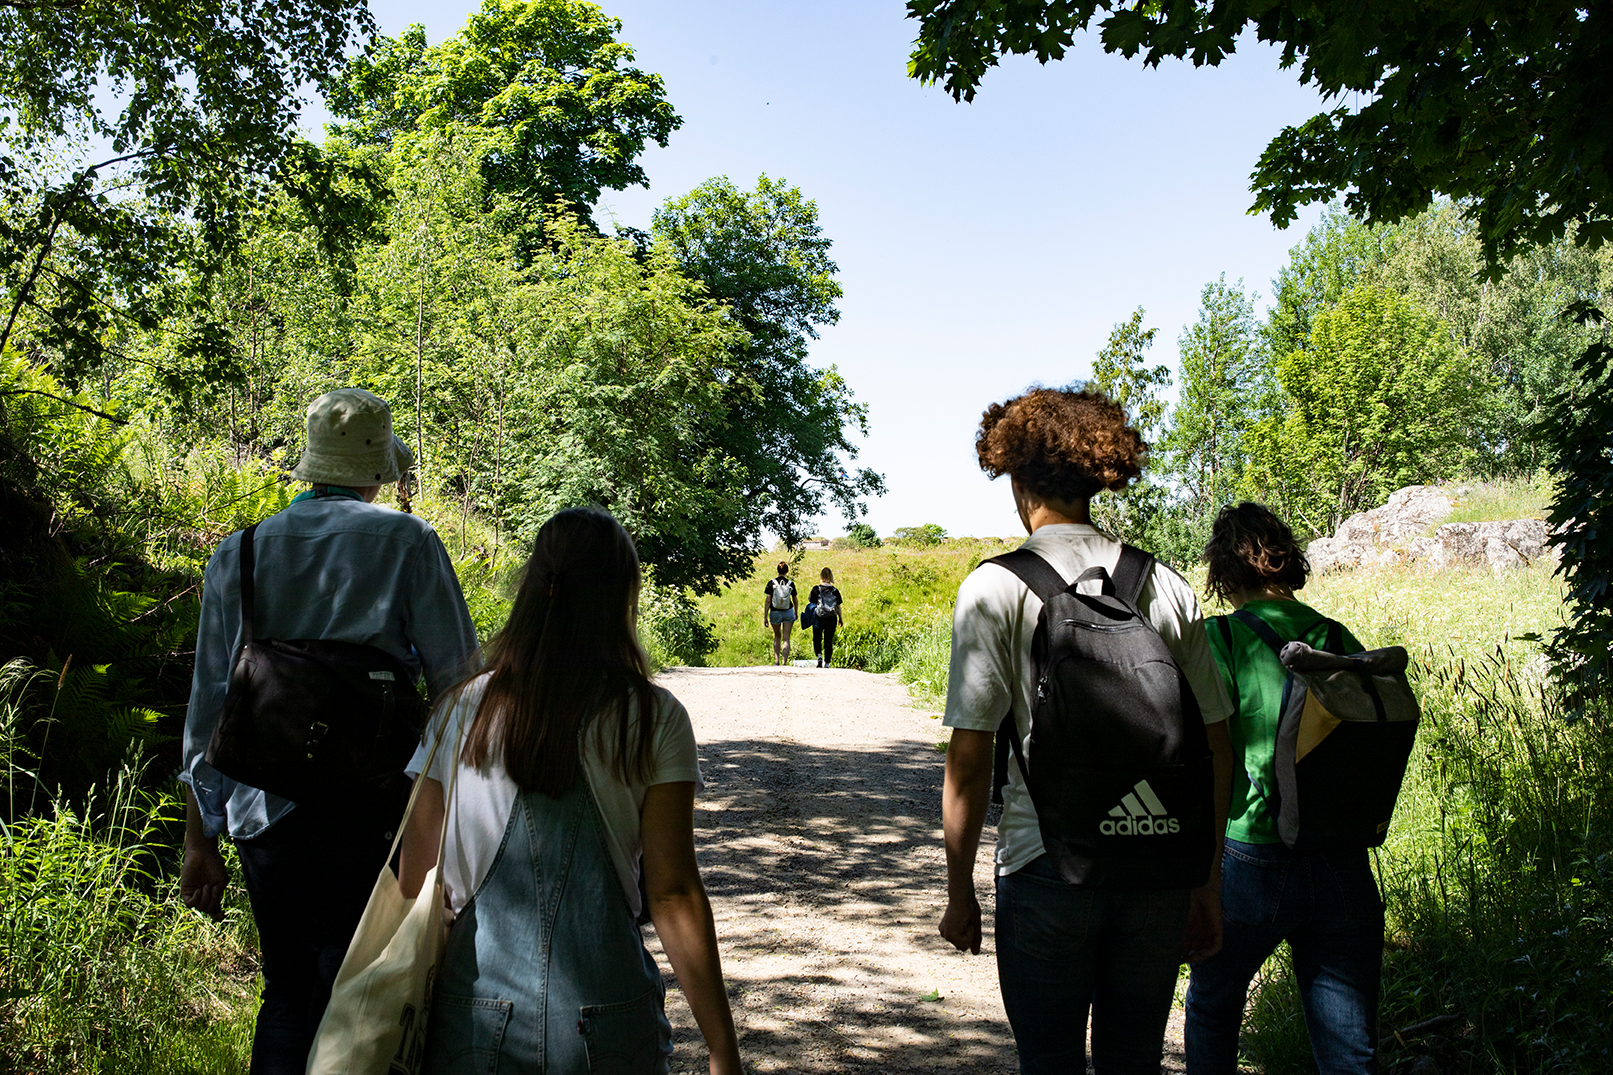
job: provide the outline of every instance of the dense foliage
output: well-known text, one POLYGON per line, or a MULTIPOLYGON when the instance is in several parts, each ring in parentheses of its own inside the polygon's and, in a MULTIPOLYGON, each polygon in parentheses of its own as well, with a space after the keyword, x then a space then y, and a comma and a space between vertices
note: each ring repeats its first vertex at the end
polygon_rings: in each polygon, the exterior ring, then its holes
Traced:
MULTIPOLYGON (((301 84, 326 85, 349 45, 374 26, 362 0, 166 0, 160 3, 11 3, 0 5, 0 100, 6 119, 0 126, 0 248, 5 251, 0 349, 19 344, 36 357, 54 357, 59 373, 73 383, 117 346, 127 329, 150 330, 194 273, 210 274, 238 241, 245 214, 273 180, 295 182, 300 175, 294 133, 301 84)), ((211 367, 226 361, 206 321, 178 345, 211 367)))

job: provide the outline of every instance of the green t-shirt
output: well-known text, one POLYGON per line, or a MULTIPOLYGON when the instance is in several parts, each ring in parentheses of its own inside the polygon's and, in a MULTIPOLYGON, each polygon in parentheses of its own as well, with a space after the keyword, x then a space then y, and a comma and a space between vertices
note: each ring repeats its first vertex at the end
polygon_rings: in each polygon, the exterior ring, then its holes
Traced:
MULTIPOLYGON (((1275 814, 1251 782, 1251 775, 1268 791, 1276 789, 1274 759, 1283 690, 1287 674, 1269 647, 1248 627, 1230 616, 1209 618, 1206 625, 1213 656, 1236 708, 1228 724, 1235 756, 1240 760, 1241 770, 1234 773, 1226 836, 1252 845, 1281 843, 1275 814), (1221 622, 1224 618, 1232 630, 1230 652, 1221 622)), ((1299 640, 1318 648, 1325 644, 1327 618, 1302 602, 1283 600, 1249 601, 1243 608, 1261 618, 1285 641, 1299 640)), ((1344 652, 1355 653, 1363 648, 1346 627, 1342 634, 1344 652)))

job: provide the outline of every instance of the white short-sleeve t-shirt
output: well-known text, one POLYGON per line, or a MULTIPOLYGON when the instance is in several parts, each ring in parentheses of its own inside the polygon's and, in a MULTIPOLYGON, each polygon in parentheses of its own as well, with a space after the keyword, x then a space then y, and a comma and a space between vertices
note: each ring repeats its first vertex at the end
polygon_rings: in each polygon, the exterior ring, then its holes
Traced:
MULTIPOLYGON (((945 726, 995 732, 1011 708, 1024 750, 1029 756, 1032 703, 1036 688, 1032 644, 1042 601, 1010 570, 995 564, 982 564, 960 586, 954 615, 945 726)), ((1214 661, 1195 593, 1183 577, 1157 562, 1139 595, 1138 606, 1172 652, 1192 688, 1206 725, 1226 720, 1233 711, 1214 661)), ((1068 582, 1095 565, 1113 573, 1119 560, 1122 543, 1088 524, 1058 524, 1039 527, 1021 546, 1042 556, 1068 582)), ((1003 876, 1018 870, 1044 853, 1036 811, 1016 765, 1010 763, 998 828, 997 872, 1003 876)), ((1092 593, 1098 593, 1099 582, 1092 580, 1092 593)))
MULTIPOLYGON (((650 775, 644 782, 622 783, 592 734, 584 734, 583 767, 602 818, 608 848, 629 906, 636 915, 640 909, 638 882, 641 861, 640 816, 647 787, 660 783, 694 782, 698 791, 703 785, 694 733, 687 711, 669 691, 655 685, 655 729, 650 775)), ((461 765, 449 817, 443 877, 451 909, 458 915, 485 878, 500 847, 519 789, 498 759, 489 758, 479 770, 461 765)), ((486 675, 471 682, 459 694, 448 713, 443 739, 427 775, 441 782, 447 795, 455 751, 479 705, 487 680, 486 675)), ((418 748, 406 771, 412 776, 420 773, 426 762, 429 743, 418 748)))

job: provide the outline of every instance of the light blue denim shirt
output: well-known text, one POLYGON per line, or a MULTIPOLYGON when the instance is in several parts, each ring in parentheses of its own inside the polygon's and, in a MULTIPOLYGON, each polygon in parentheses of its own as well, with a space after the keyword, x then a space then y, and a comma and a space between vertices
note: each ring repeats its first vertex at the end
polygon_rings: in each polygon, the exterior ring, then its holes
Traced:
MULTIPOLYGON (((260 524, 255 534, 255 635, 260 638, 340 640, 368 644, 398 656, 411 669, 423 672, 434 697, 469 669, 477 648, 476 633, 450 560, 432 526, 416 516, 346 497, 302 498, 260 524)), ((208 836, 225 830, 236 839, 257 836, 294 808, 290 801, 234 781, 209 766, 203 757, 222 709, 241 635, 239 532, 221 542, 205 571, 192 689, 183 738, 183 780, 193 788, 208 836)))

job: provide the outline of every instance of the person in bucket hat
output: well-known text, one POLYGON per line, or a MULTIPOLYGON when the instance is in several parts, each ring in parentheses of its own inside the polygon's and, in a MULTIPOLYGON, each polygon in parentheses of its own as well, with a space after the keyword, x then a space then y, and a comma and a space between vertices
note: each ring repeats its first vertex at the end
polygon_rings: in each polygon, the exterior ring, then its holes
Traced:
MULTIPOLYGON (((187 786, 187 821, 180 893, 185 904, 218 919, 229 877, 216 842, 225 831, 235 843, 260 940, 264 988, 252 1046, 251 1075, 302 1075, 330 989, 384 860, 404 806, 402 794, 352 807, 294 803, 232 780, 209 765, 204 756, 223 706, 241 636, 241 533, 221 541, 205 571, 193 684, 183 738, 183 780, 187 786)), ((262 521, 254 533, 254 633, 261 638, 341 640, 386 650, 425 680, 434 697, 471 669, 478 642, 452 564, 431 524, 415 516, 373 503, 382 485, 404 478, 413 463, 412 453, 394 433, 386 401, 360 388, 343 388, 318 397, 307 409, 307 443, 291 476, 311 484, 282 511, 262 521)))

